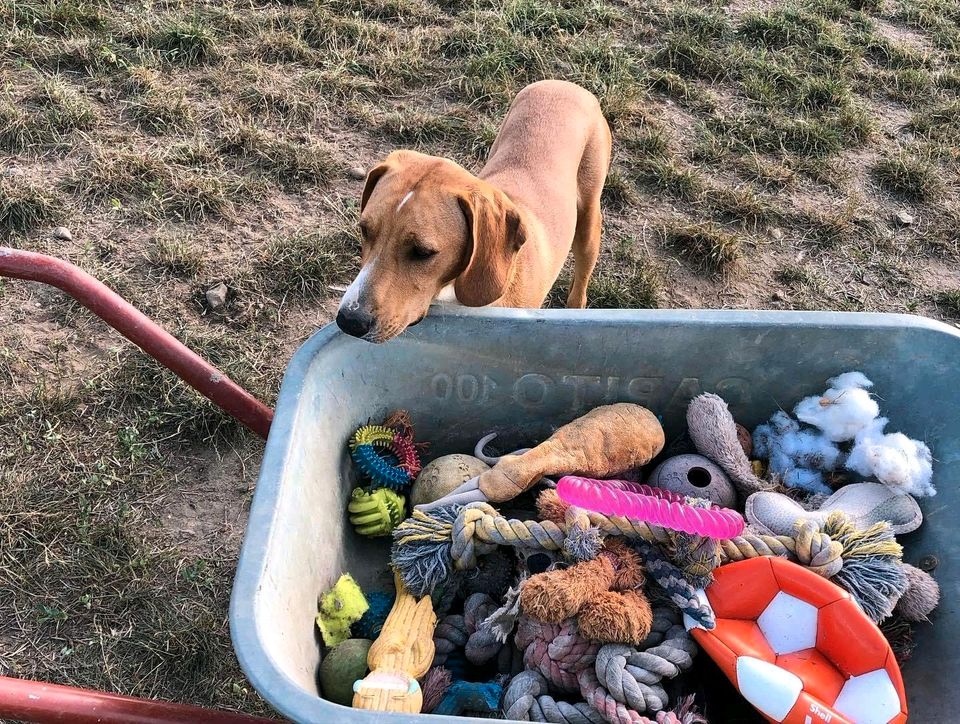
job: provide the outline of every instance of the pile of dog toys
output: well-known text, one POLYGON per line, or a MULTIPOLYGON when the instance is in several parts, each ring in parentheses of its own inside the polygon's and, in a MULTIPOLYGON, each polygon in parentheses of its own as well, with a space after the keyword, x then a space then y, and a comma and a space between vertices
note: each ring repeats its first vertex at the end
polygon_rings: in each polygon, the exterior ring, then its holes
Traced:
POLYGON ((640 405, 621 403, 599 407, 559 429, 537 446, 492 458, 486 453, 493 434, 480 441, 472 455, 443 455, 422 468, 409 415, 395 412, 383 425, 362 427, 350 441, 350 452, 364 483, 354 491, 348 507, 351 522, 361 536, 391 536, 395 591, 364 592, 348 574, 322 597, 317 622, 327 649, 320 670, 322 694, 335 702, 365 709, 481 716, 562 724, 707 721, 711 706, 696 681, 695 656, 703 650, 742 696, 770 722, 903 722, 908 708, 898 663, 910 655, 912 626, 927 619, 939 601, 939 587, 930 574, 904 562, 896 535, 917 529, 923 520, 915 497, 934 494, 931 450, 899 432, 889 433, 865 375, 851 371, 828 381, 826 392, 800 401, 792 415, 780 410, 751 434, 735 422, 722 398, 704 393, 688 403, 686 433, 668 447, 658 417, 640 405))

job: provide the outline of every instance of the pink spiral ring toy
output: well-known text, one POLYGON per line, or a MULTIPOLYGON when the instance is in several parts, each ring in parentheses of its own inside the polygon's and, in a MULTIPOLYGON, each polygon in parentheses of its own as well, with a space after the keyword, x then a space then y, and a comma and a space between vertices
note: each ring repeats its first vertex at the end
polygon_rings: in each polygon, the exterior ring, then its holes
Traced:
POLYGON ((393 442, 389 445, 390 451, 398 458, 399 462, 398 467, 405 469, 409 474, 411 478, 416 478, 421 471, 421 464, 419 456, 413 442, 412 438, 402 433, 398 432, 394 434, 393 442))
POLYGON ((557 492, 560 498, 567 503, 608 516, 621 516, 696 535, 719 539, 727 539, 740 535, 745 527, 744 519, 737 511, 713 505, 708 508, 700 508, 687 503, 684 496, 654 487, 622 480, 598 480, 575 476, 565 476, 557 482, 557 492))

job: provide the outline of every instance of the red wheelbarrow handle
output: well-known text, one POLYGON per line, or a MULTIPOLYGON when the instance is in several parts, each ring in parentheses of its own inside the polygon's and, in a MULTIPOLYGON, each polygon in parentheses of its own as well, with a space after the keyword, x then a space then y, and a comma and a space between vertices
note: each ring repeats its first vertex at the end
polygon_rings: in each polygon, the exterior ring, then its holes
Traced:
POLYGON ((229 414, 264 439, 268 436, 273 416, 273 411, 160 327, 108 287, 77 267, 61 259, 41 254, 0 246, 0 275, 45 283, 64 291, 229 414))
POLYGON ((255 717, 243 714, 219 711, 155 700, 143 699, 7 677, 0 677, 0 717, 42 724, 198 724, 277 724, 278 720, 255 717))

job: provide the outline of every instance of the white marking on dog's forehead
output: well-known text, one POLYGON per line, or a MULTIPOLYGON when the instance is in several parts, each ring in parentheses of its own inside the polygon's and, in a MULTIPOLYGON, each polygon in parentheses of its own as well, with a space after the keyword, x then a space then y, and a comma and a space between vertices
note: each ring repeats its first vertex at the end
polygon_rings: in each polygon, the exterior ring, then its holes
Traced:
POLYGON ((406 194, 397 206, 396 211, 399 211, 412 196, 414 193, 413 189, 406 194))
POLYGON ((360 305, 359 300, 360 296, 363 291, 370 268, 373 264, 368 264, 362 268, 357 276, 344 292, 339 308, 349 311, 355 311, 359 309, 360 305))

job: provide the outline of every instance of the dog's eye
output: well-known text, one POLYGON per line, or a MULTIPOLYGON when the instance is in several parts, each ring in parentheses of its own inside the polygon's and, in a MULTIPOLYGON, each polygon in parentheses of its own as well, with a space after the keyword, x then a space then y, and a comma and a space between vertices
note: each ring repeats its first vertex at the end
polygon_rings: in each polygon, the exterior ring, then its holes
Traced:
POLYGON ((418 245, 413 245, 410 250, 410 255, 413 259, 420 260, 425 260, 434 256, 439 252, 436 250, 423 247, 418 245))

